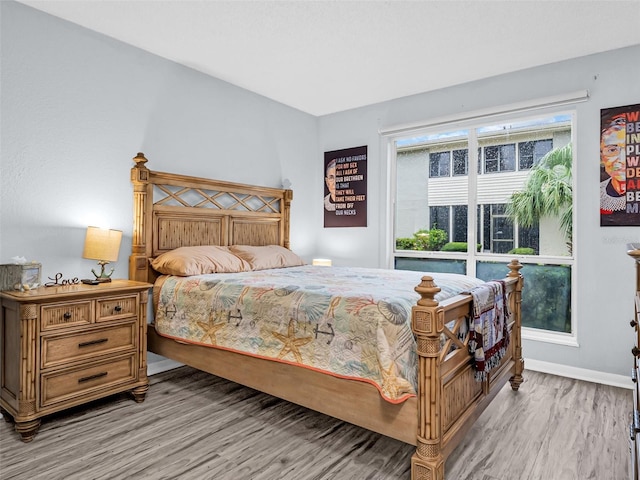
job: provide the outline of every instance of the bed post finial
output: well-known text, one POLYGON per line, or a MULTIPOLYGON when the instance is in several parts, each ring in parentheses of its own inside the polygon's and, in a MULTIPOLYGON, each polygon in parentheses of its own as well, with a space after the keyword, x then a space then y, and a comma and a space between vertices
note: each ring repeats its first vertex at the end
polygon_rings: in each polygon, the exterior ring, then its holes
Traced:
POLYGON ((147 168, 143 165, 148 161, 142 152, 138 152, 136 156, 132 158, 135 163, 136 163, 136 167, 140 168, 142 167, 147 168))
POLYGON ((512 259, 508 266, 510 270, 510 271, 507 276, 510 277, 519 277, 521 276, 519 272, 519 270, 523 268, 522 264, 516 259, 512 259))
POLYGON ((149 170, 145 165, 148 161, 142 152, 138 152, 136 156, 132 158, 136 165, 131 169, 131 180, 135 186, 142 183, 147 183, 149 179, 149 170))
POLYGON ((422 306, 436 306, 439 304, 435 299, 435 295, 442 290, 436 285, 431 276, 423 276, 419 285, 414 288, 415 291, 420 294, 421 298, 417 303, 422 306))

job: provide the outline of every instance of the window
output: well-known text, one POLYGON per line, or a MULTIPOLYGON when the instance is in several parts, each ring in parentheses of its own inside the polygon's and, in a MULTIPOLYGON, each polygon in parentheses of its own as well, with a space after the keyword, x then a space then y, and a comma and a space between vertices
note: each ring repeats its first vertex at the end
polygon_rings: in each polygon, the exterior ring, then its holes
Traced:
POLYGON ((504 145, 488 146, 484 148, 484 172, 487 173, 494 172, 515 171, 515 144, 504 145))
POLYGON ((514 233, 514 222, 505 214, 505 204, 498 204, 496 205, 488 205, 484 206, 487 214, 485 221, 488 225, 488 231, 489 239, 488 244, 491 252, 496 253, 508 253, 515 248, 514 233))
POLYGON ((453 230, 451 235, 450 240, 454 242, 467 242, 467 213, 468 209, 467 205, 455 205, 451 207, 453 212, 453 230))
MULTIPOLYGON (((517 204, 512 201, 512 195, 535 187, 535 182, 527 183, 531 175, 547 166, 545 156, 570 143, 572 135, 572 115, 558 115, 499 123, 481 123, 454 130, 426 130, 408 138, 395 138, 394 164, 396 184, 394 188, 394 266, 399 268, 466 273, 486 280, 503 277, 508 270, 505 265, 517 254, 524 265, 523 273, 531 275, 523 295, 524 327, 557 333, 572 334, 571 291, 573 260, 570 244, 570 231, 563 230, 559 216, 548 213, 532 218, 517 210, 517 204), (417 231, 423 236, 434 228, 445 231, 444 244, 410 241, 417 231), (551 316, 548 306, 553 304, 555 313, 551 316)), ((571 209, 573 200, 569 195, 564 208, 571 209)), ((539 191, 535 196, 554 193, 539 191)))
POLYGON ((519 169, 522 170, 529 169, 538 164, 541 158, 543 158, 548 152, 552 150, 553 142, 551 139, 544 139, 546 140, 528 141, 518 143, 519 159, 519 169))
POLYGON ((534 254, 539 254, 539 224, 537 223, 529 227, 517 226, 517 247, 521 249, 524 248, 530 248, 534 254))
POLYGON ((453 171, 454 175, 467 175, 468 167, 468 152, 465 148, 464 150, 453 150, 453 171))
POLYGON ((449 221, 450 207, 446 206, 437 206, 435 207, 430 207, 430 229, 439 229, 444 230, 447 234, 447 238, 449 235, 449 221))
POLYGON ((451 176, 450 172, 453 171, 453 175, 456 176, 467 175, 468 165, 468 153, 466 149, 455 149, 457 150, 452 150, 429 153, 429 177, 447 177, 451 176))
POLYGON ((430 177, 446 177, 450 176, 450 152, 445 152, 429 153, 430 161, 430 177))

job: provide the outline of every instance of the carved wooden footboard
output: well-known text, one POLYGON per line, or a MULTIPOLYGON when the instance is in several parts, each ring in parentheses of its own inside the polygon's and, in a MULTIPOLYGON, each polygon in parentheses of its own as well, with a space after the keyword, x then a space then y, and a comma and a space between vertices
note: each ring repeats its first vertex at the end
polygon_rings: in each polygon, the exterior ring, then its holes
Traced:
MULTIPOLYGON (((307 369, 213 348, 181 343, 158 335, 152 325, 148 330, 148 348, 152 352, 416 446, 412 462, 412 480, 443 480, 445 460, 477 418, 509 379, 515 391, 522 381, 521 328, 520 302, 523 279, 519 272, 521 265, 514 259, 505 283, 511 314, 510 320, 511 338, 507 353, 499 366, 490 372, 487 380, 478 383, 474 378, 473 361, 467 346, 468 339, 458 339, 458 329, 472 313, 471 295, 458 295, 439 304, 434 298, 439 289, 428 276, 415 289, 422 296, 412 311, 412 327, 417 340, 418 365, 418 395, 400 404, 393 404, 383 400, 375 387, 367 383, 338 378, 307 369)), ((164 252, 182 246, 209 245, 289 245, 289 212, 292 195, 290 190, 259 187, 152 171, 146 167, 147 159, 139 152, 130 176, 134 187, 134 221, 129 273, 130 279, 153 282, 157 277, 148 261, 164 252)))
POLYGON ((463 340, 459 339, 457 333, 463 322, 473 317, 471 295, 459 295, 440 304, 433 298, 440 290, 430 277, 425 276, 416 290, 422 297, 412 311, 412 327, 417 340, 417 350, 419 363, 417 448, 412 460, 412 480, 444 480, 444 462, 476 420, 509 379, 514 390, 518 389, 523 380, 522 375, 524 367, 521 345, 521 295, 523 279, 519 272, 522 267, 515 259, 509 266, 510 272, 505 283, 509 307, 512 313, 509 328, 511 333, 509 347, 499 366, 492 370, 484 382, 476 381, 472 358, 468 351, 468 336, 463 340), (444 333, 446 340, 443 345, 441 338, 444 333))

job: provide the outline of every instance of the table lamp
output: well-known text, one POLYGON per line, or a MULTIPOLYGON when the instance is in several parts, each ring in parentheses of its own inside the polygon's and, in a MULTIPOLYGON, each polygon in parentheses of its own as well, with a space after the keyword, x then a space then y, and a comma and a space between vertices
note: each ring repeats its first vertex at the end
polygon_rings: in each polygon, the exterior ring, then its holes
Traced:
POLYGON ((114 270, 114 268, 107 274, 105 271, 105 265, 118 259, 119 250, 122 236, 122 231, 89 226, 87 229, 86 234, 83 254, 83 258, 97 260, 102 269, 98 275, 92 268, 92 272, 96 278, 94 281, 99 283, 112 281, 110 277, 114 270))
POLYGON ((314 258, 312 261, 312 265, 317 266, 332 266, 332 261, 331 259, 323 258, 314 258))

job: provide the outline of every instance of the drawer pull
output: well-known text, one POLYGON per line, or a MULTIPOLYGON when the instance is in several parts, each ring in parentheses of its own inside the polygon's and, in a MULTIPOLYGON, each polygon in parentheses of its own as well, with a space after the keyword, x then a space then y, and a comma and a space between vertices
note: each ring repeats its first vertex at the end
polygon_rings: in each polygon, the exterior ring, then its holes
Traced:
POLYGON ((630 326, 632 327, 636 327, 637 325, 637 321, 635 320, 631 320, 630 322, 630 326))
POLYGON ((114 310, 117 314, 118 313, 122 311, 122 307, 120 305, 116 305, 114 308, 114 310))
POLYGON ((65 320, 69 320, 72 316, 73 315, 69 312, 65 312, 63 315, 63 317, 65 320))
POLYGON ((78 379, 78 383, 82 383, 99 378, 106 376, 109 373, 105 372, 102 372, 94 375, 92 375, 78 379))
POLYGON ((640 354, 640 349, 634 346, 631 351, 634 356, 638 357, 640 354))
POLYGON ((90 341, 79 343, 78 346, 80 348, 98 344, 104 343, 108 341, 108 338, 100 338, 102 339, 98 339, 90 341))
POLYGON ((635 434, 635 430, 633 424, 630 424, 629 427, 630 440, 635 442, 636 437, 635 434))

